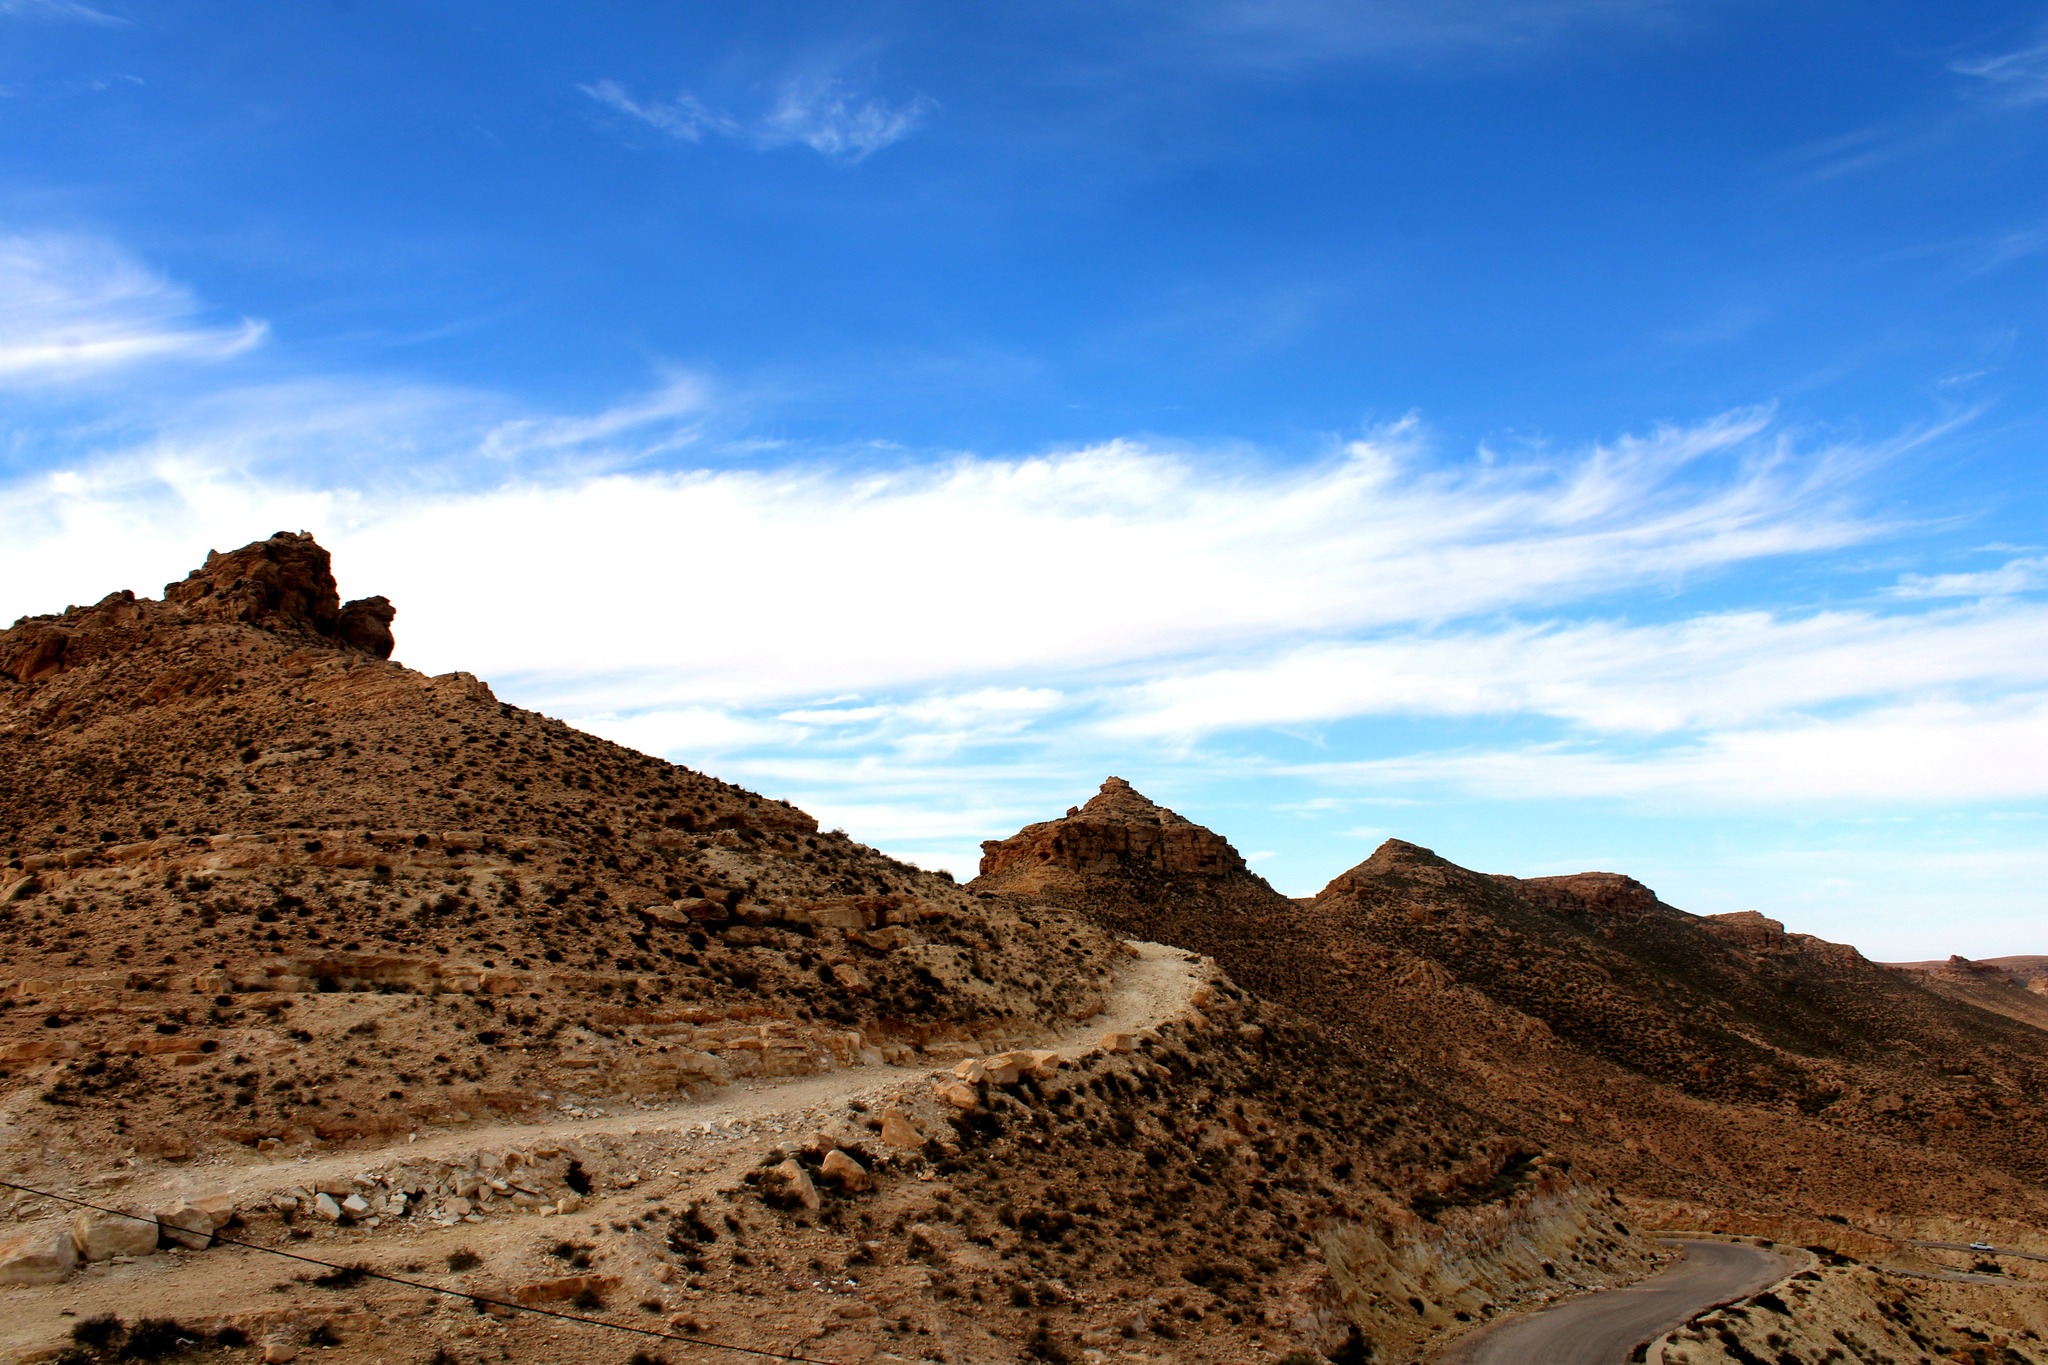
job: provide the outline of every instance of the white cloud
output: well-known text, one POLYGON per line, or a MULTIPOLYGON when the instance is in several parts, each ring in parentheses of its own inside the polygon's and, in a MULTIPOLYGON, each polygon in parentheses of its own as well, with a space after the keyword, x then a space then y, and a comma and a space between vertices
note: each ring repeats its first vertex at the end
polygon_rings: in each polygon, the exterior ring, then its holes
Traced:
POLYGON ((851 95, 835 81, 826 81, 786 84, 773 107, 757 127, 752 137, 763 146, 799 143, 835 160, 858 161, 906 136, 920 126, 935 106, 923 97, 895 106, 851 95))
POLYGON ((1905 574, 1891 591, 1891 595, 1906 598, 1986 597, 2018 594, 2048 588, 2048 556, 2016 558, 1994 570, 1934 575, 1905 574))
POLYGON ((469 668, 517 702, 771 792, 923 864, 972 875, 980 841, 1057 813, 1112 771, 1195 811, 1204 802, 1290 886, 1357 848, 1341 831, 1352 805, 1388 806, 1410 838, 1448 802, 1501 799, 1556 813, 1575 800, 1603 839, 1614 814, 1712 822, 1717 812, 1924 811, 2042 800, 2048 789, 2048 606, 2019 596, 2038 571, 2039 547, 2001 547, 2013 563, 1983 574, 1907 578, 1882 607, 1803 612, 1717 610, 1654 623, 1584 617, 1585 605, 1624 592, 1637 604, 1729 568, 1883 537, 1849 502, 1857 476, 1890 449, 1806 448, 1762 409, 1572 450, 1446 463, 1411 421, 1369 435, 1308 466, 1201 457, 1128 441, 1037 454, 874 469, 800 459, 721 468, 717 396, 682 376, 597 414, 531 413, 491 394, 376 383, 302 383, 222 391, 153 422, 145 440, 80 449, 67 467, 0 485, 11 521, 0 546, 0 619, 178 578, 205 555, 284 528, 314 530, 334 551, 344 593, 394 598, 401 659, 430 671, 469 668), (1336 743, 1325 763, 1286 762, 1273 734, 1355 717, 1483 717, 1565 740, 1446 748, 1387 725, 1336 743), (1287 840, 1322 840, 1312 858, 1287 840))
POLYGON ((714 109, 687 91, 670 100, 639 100, 617 82, 608 79, 577 87, 599 103, 678 139, 696 144, 709 135, 733 139, 762 150, 803 144, 832 160, 855 163, 916 131, 936 106, 924 96, 896 106, 852 93, 840 81, 829 79, 790 80, 780 88, 772 105, 760 117, 748 120, 714 109))
POLYGON ((1372 788, 1430 786, 1493 799, 1544 801, 1627 798, 1690 805, 1792 807, 1847 803, 1908 808, 2048 798, 2048 693, 2036 691, 1980 702, 1934 700, 1877 708, 1836 719, 1802 719, 1712 733, 1694 742, 1638 752, 1555 744, 1492 750, 1420 753, 1385 759, 1294 766, 1283 771, 1321 782, 1372 788))
POLYGON ((1228 730, 1309 725, 1367 716, 1539 715, 1565 721, 1592 733, 1653 734, 1750 724, 1800 711, 1964 688, 2048 687, 2048 606, 2006 604, 1912 616, 1833 611, 1792 618, 1765 612, 1715 613, 1659 625, 1505 623, 1451 634, 1413 633, 1360 642, 1324 642, 1281 651, 1256 663, 1192 668, 1117 693, 1104 727, 1109 733, 1188 740, 1228 730))
MULTIPOLYGON (((597 474, 544 482, 514 467, 497 487, 439 487, 431 449, 377 454, 390 437, 367 396, 369 462, 325 466, 325 487, 309 487, 271 463, 292 446, 291 421, 321 450, 346 445, 322 416, 267 399, 246 431, 197 427, 79 470, 75 484, 44 479, 7 490, 26 533, 0 552, 0 591, 28 610, 30 589, 68 579, 89 590, 109 571, 98 550, 115 524, 169 572, 189 567, 204 548, 268 533, 285 507, 329 539, 350 578, 399 602, 401 652, 422 663, 525 678, 571 712, 624 712, 676 705, 792 703, 820 696, 1034 685, 1091 670, 1154 667, 1151 661, 1505 610, 1527 610, 1775 555, 1856 543, 1877 530, 1837 505, 1839 480, 1860 454, 1841 449, 1797 456, 1756 412, 1616 442, 1547 462, 1438 468, 1421 459, 1412 427, 1357 442, 1328 462, 1290 470, 1196 460, 1124 441, 1030 458, 960 458, 938 466, 855 471, 816 465, 597 474), (571 620, 601 647, 567 660, 539 622, 571 620)), ((439 415, 423 393, 415 421, 440 442, 460 440, 464 396, 439 415)), ((468 438, 473 452, 505 429, 502 415, 468 438)), ((636 439, 667 440, 659 423, 636 439)))
POLYGON ((80 237, 47 235, 0 237, 0 385, 74 379, 164 360, 217 360, 244 352, 263 340, 266 325, 248 319, 226 326, 202 324, 200 308, 187 290, 162 278, 107 244, 80 237))

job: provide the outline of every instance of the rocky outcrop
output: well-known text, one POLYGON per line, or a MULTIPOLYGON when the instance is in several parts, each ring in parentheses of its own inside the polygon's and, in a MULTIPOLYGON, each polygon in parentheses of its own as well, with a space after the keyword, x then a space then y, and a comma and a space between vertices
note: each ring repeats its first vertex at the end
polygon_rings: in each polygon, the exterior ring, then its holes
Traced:
POLYGON ((335 624, 334 636, 343 646, 382 658, 390 657, 395 643, 390 626, 397 611, 388 598, 379 595, 350 601, 342 607, 335 624))
POLYGON ((221 1152, 353 1141, 550 1109, 572 1120, 731 1082, 898 1061, 928 1042, 992 1052, 1098 1008, 1119 947, 1072 915, 1023 914, 858 844, 794 808, 503 703, 472 673, 426 676, 388 661, 392 605, 381 597, 341 603, 328 553, 308 535, 283 533, 207 559, 156 601, 125 591, 0 634, 0 1065, 0 1097, 50 1094, 0 1133, 0 1155, 36 1169, 113 1150, 179 1161, 221 1152), (344 1064, 373 1035, 381 1065, 344 1064))
POLYGON ((1109 777, 1085 806, 1071 809, 1066 818, 1028 826, 1010 839, 984 841, 979 885, 1023 895, 1063 882, 1114 872, 1162 877, 1192 876, 1208 877, 1246 871, 1243 859, 1224 838, 1148 800, 1121 777, 1109 777))
POLYGON ((118 591, 89 607, 69 607, 61 614, 23 617, 0 635, 0 678, 29 687, 102 659, 150 647, 153 627, 220 622, 238 624, 384 660, 393 652, 394 606, 383 596, 340 602, 328 552, 307 533, 281 532, 226 554, 210 550, 204 564, 185 579, 166 585, 162 602, 137 597, 133 591, 118 591))
POLYGON ((389 627, 396 610, 382 596, 340 603, 328 552, 307 533, 280 532, 227 554, 209 550, 205 563, 180 582, 166 585, 164 603, 178 607, 187 618, 210 618, 242 623, 278 633, 302 633, 387 658, 393 645, 389 627))
POLYGON ((1654 913, 1659 904, 1656 893, 1636 879, 1620 874, 1604 872, 1587 872, 1578 874, 1527 879, 1506 878, 1532 903, 1557 913, 1589 913, 1610 918, 1629 916, 1638 917, 1654 913))

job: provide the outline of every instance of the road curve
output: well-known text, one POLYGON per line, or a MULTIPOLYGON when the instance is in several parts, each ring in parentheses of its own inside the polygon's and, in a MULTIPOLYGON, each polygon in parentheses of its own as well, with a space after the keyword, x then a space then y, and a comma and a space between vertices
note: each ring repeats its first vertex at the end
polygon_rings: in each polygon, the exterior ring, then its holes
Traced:
POLYGON ((1703 1240, 1679 1242, 1685 1256, 1655 1275, 1626 1287, 1574 1297, 1533 1313, 1508 1317, 1461 1339, 1435 1358, 1437 1365, 1625 1365, 1636 1346, 1678 1326, 1712 1306, 1756 1293, 1791 1272, 1794 1266, 1783 1256, 1752 1246, 1703 1240))

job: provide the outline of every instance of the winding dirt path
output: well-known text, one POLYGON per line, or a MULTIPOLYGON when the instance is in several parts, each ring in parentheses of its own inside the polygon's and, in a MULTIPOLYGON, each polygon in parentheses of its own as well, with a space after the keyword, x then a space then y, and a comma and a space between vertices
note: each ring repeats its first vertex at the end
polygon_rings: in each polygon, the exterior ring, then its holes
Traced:
MULTIPOLYGON (((699 1099, 598 1118, 478 1125, 419 1134, 415 1141, 315 1158, 186 1166, 130 1188, 105 1193, 58 1191, 100 1203, 152 1206, 181 1197, 229 1191, 243 1204, 319 1180, 407 1162, 455 1158, 508 1147, 609 1145, 647 1153, 638 1185, 592 1198, 582 1218, 603 1218, 611 1201, 684 1203, 708 1196, 757 1164, 765 1148, 844 1118, 855 1100, 875 1110, 894 1099, 928 1095, 934 1069, 873 1065, 781 1080, 735 1084, 699 1099)), ((200 1253, 170 1251, 132 1261, 92 1264, 61 1286, 0 1289, 0 1362, 36 1358, 83 1317, 110 1311, 129 1319, 164 1315, 188 1320, 281 1308, 277 1288, 305 1269, 254 1250, 219 1247, 200 1253)), ((404 1223, 374 1232, 332 1230, 289 1249, 324 1259, 421 1268, 409 1278, 482 1292, 488 1285, 438 1271, 448 1251, 477 1250, 497 1270, 527 1254, 537 1226, 575 1234, 579 1217, 540 1218, 508 1214, 450 1228, 404 1223)), ((1105 1011, 1064 1031, 1048 1044, 1070 1062, 1098 1049, 1103 1033, 1148 1029, 1191 1011, 1195 992, 1213 973, 1196 955, 1163 945, 1133 942, 1136 953, 1120 967, 1105 1011)))

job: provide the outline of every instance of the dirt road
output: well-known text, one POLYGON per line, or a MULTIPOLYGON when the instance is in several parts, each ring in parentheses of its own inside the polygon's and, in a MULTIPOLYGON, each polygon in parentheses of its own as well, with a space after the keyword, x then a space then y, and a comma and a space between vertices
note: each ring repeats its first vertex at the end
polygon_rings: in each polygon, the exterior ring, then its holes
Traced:
MULTIPOLYGON (((932 1068, 863 1066, 816 1075, 732 1085, 704 1098, 601 1118, 481 1125, 430 1132, 388 1148, 271 1162, 257 1158, 176 1168, 108 1197, 143 1207, 208 1191, 231 1192, 239 1203, 398 1160, 418 1161, 497 1148, 583 1143, 609 1138, 647 1152, 647 1176, 633 1192, 636 1204, 659 1197, 680 1205, 730 1183, 785 1134, 801 1135, 845 1115, 850 1100, 878 1108, 897 1095, 929 1091, 932 1068)), ((62 1285, 0 1290, 0 1360, 14 1361, 64 1337, 73 1322, 97 1312, 116 1311, 126 1316, 224 1314, 280 1304, 273 1287, 294 1268, 256 1251, 222 1247, 200 1253, 175 1252, 92 1265, 62 1285)), ((1212 971, 1193 955, 1161 944, 1133 943, 1134 953, 1119 970, 1105 1011, 1044 1042, 1072 1061, 1099 1047, 1103 1033, 1138 1031, 1184 1015, 1212 971)), ((484 1224, 438 1228, 401 1224, 373 1237, 336 1231, 294 1249, 319 1257, 370 1252, 372 1261, 430 1265, 457 1246, 483 1250, 531 1239, 538 1219, 508 1214, 484 1224)), ((459 1277, 420 1272, 417 1278, 456 1285, 459 1277)))
POLYGON ((1625 1365, 1636 1345, 1664 1333, 1713 1306, 1755 1293, 1794 1270, 1787 1258, 1756 1247, 1705 1240, 1681 1242, 1685 1257, 1652 1277, 1623 1288, 1579 1296, 1534 1313, 1510 1317, 1461 1339, 1437 1358, 1437 1365, 1625 1365))

